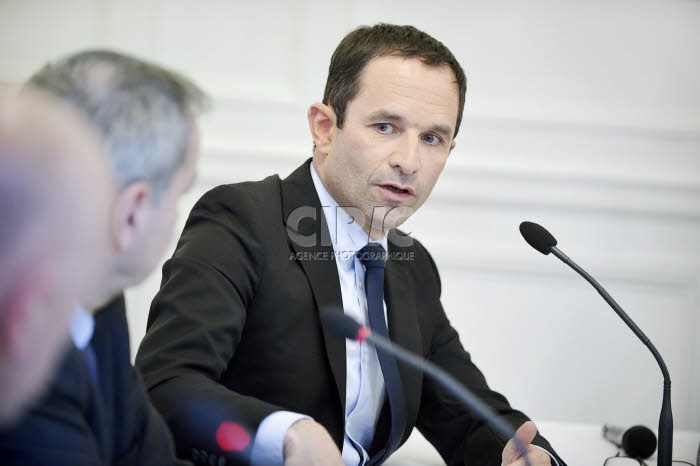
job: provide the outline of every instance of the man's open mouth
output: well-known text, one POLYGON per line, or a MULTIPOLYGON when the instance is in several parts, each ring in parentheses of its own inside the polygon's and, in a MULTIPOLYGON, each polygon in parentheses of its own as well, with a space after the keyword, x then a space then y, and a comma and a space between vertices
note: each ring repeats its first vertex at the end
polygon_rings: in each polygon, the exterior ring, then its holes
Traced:
POLYGON ((411 194, 411 191, 408 189, 404 189, 391 185, 382 185, 383 188, 395 193, 404 194, 411 194))

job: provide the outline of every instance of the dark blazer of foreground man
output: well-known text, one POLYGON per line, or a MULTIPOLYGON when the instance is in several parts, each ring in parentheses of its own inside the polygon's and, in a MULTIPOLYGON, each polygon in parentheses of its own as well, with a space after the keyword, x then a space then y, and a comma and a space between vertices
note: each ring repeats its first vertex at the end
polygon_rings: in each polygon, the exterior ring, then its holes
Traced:
MULTIPOLYGON (((323 311, 342 312, 343 300, 331 235, 307 161, 284 180, 274 175, 262 181, 221 186, 204 195, 193 208, 173 257, 164 265, 162 287, 152 303, 146 335, 137 354, 136 366, 142 373, 151 399, 172 430, 178 453, 201 464, 247 464, 251 461, 252 441, 262 421, 273 412, 288 411, 309 415, 326 430, 339 450, 344 446, 346 400, 346 343, 323 329, 318 315, 323 311)), ((446 65, 431 67, 409 55, 374 59, 369 63, 360 83, 360 94, 349 106, 341 135, 338 105, 314 104, 309 112, 317 157, 340 158, 351 164, 347 150, 359 140, 370 140, 363 151, 353 153, 363 161, 357 169, 375 162, 362 157, 400 141, 418 146, 415 159, 401 159, 401 178, 416 187, 417 209, 432 189, 413 179, 407 167, 421 158, 435 181, 454 142, 457 89, 452 72, 446 65), (359 105, 373 106, 379 100, 387 100, 376 121, 359 129, 354 126, 359 105), (363 94, 386 83, 395 69, 404 76, 374 99, 363 94), (434 102, 447 102, 450 113, 436 111, 434 118, 417 109, 433 110, 434 102), (344 140, 346 153, 336 147, 328 152, 331 145, 322 133, 344 140), (412 119, 429 129, 414 131, 412 119), (439 84, 444 94, 433 94, 439 84)), ((529 419, 510 406, 504 397, 489 388, 483 376, 463 348, 442 307, 440 278, 434 260, 420 243, 393 230, 389 234, 384 290, 389 332, 392 340, 449 371, 517 429, 529 419)), ((406 425, 401 436, 402 444, 416 426, 435 447, 448 465, 500 465, 505 442, 450 394, 419 371, 398 364, 404 392, 406 425)), ((386 401, 367 449, 371 459, 387 457, 391 418, 386 401)), ((412 35, 432 44, 437 42, 413 28, 387 25, 357 30, 359 34, 412 35)), ((362 185, 364 178, 345 178, 340 170, 340 185, 352 190, 362 185)), ((386 178, 397 174, 399 162, 380 167, 386 178)), ((550 445, 538 435, 534 442, 556 455, 550 445)), ((371 195, 397 197, 370 185, 371 195)), ((341 45, 352 48, 363 41, 345 38, 341 45)), ((538 450, 541 464, 550 464, 550 457, 538 450)), ((342 205, 360 206, 342 199, 334 199, 342 205)))
POLYGON ((6 465, 18 465, 91 466, 99 464, 125 465, 180 464, 173 456, 173 445, 167 428, 149 401, 143 386, 130 361, 129 339, 124 300, 122 296, 95 313, 95 327, 92 345, 97 365, 97 378, 93 373, 82 352, 74 347, 67 352, 49 391, 14 430, 0 434, 1 464, 6 465))

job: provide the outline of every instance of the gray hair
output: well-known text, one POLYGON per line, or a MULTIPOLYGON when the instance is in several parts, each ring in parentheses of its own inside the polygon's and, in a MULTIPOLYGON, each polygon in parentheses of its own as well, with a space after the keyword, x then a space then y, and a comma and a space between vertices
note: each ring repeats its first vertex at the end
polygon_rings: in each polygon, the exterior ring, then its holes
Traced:
POLYGON ((45 66, 30 78, 28 84, 53 94, 77 107, 99 132, 108 152, 120 189, 137 180, 146 181, 152 186, 156 200, 166 190, 172 177, 182 164, 190 147, 195 115, 205 110, 209 104, 208 98, 201 89, 184 76, 151 63, 109 50, 90 50, 77 53, 45 66))

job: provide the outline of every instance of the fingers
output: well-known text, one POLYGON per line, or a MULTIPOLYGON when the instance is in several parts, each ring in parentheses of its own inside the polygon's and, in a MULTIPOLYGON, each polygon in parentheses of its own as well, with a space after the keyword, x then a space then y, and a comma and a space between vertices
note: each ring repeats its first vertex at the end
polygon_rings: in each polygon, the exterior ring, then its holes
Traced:
MULTIPOLYGON (((537 433, 537 428, 534 422, 530 421, 526 421, 516 432, 516 437, 521 441, 525 448, 525 449, 529 451, 529 447, 537 433)), ((516 462, 521 456, 514 439, 510 439, 504 448, 502 455, 502 461, 504 465, 518 464, 516 462)), ((544 453, 548 458, 548 455, 540 450, 536 448, 534 449, 542 453, 544 453)))

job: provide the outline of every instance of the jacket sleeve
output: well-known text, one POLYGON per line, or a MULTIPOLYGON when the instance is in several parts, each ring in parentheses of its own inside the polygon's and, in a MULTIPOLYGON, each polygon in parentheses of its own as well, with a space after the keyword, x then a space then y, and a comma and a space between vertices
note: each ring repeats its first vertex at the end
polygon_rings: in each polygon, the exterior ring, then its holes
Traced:
POLYGON ((173 257, 164 264, 161 288, 151 306, 146 335, 137 353, 136 366, 140 370, 152 401, 171 429, 179 456, 210 462, 212 457, 224 456, 237 463, 248 463, 253 438, 258 425, 269 414, 281 408, 231 390, 219 382, 241 340, 246 320, 246 310, 255 298, 256 288, 263 273, 265 249, 261 239, 258 213, 259 204, 250 193, 236 185, 218 187, 205 195, 193 208, 173 257), (223 439, 222 432, 230 434, 223 439))

